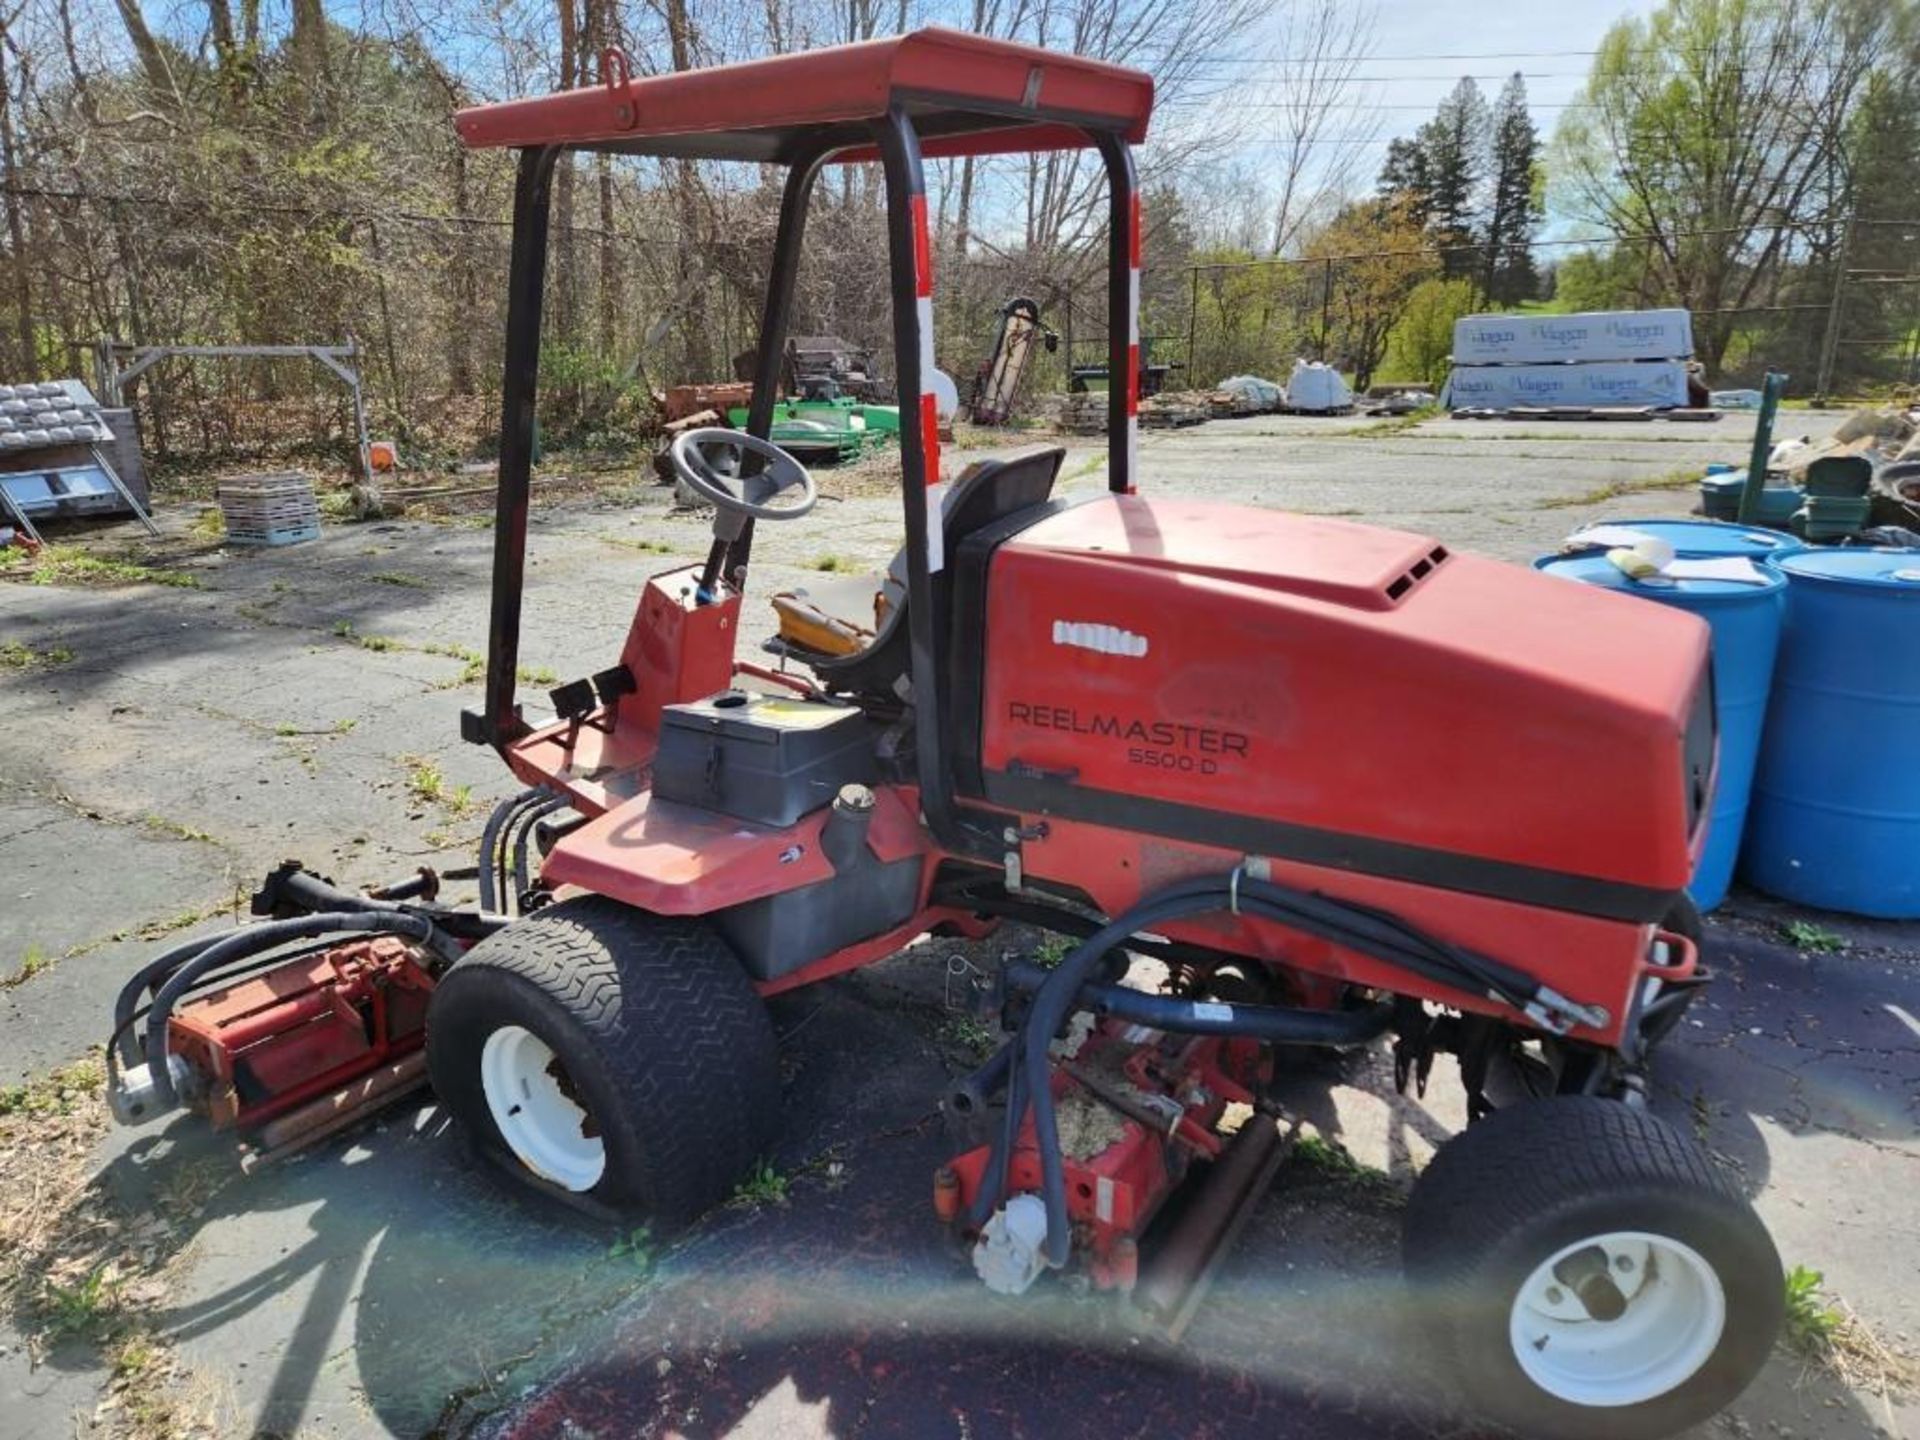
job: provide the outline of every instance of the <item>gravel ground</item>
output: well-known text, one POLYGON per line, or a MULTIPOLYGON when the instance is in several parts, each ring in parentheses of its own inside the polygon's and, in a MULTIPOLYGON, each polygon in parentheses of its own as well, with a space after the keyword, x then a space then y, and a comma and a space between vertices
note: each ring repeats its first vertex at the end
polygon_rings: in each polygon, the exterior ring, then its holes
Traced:
MULTIPOLYGON (((1422 1317, 1395 1280, 1398 1197, 1416 1167, 1462 1120, 1444 1067, 1425 1102, 1394 1098, 1376 1057, 1297 1077, 1296 1116, 1389 1179, 1287 1168, 1181 1350, 1141 1337, 1107 1306, 1065 1293, 1016 1307, 983 1296, 925 1216, 926 1177, 948 1149, 932 1101, 968 1057, 943 1011, 947 946, 927 945, 782 1003, 790 1123, 777 1164, 792 1178, 782 1203, 724 1211, 672 1248, 616 1243, 508 1198, 469 1167, 431 1106, 401 1107, 378 1125, 251 1178, 190 1124, 86 1139, 71 1206, 167 1216, 150 1240, 142 1313, 217 1434, 349 1437, 459 1432, 479 1423, 498 1435, 1458 1435, 1445 1379, 1414 1360, 1422 1317)), ((185 507, 163 515, 169 538, 141 561, 198 585, 0 586, 0 640, 45 658, 0 672, 0 1086, 67 1064, 100 1040, 113 990, 155 941, 222 925, 260 873, 290 854, 353 885, 467 859, 488 805, 514 787, 488 754, 457 743, 455 713, 475 692, 467 648, 483 645, 491 533, 460 518, 330 527, 320 543, 274 552, 223 551, 203 538, 185 507)), ((1741 1175, 1791 1264, 1814 1266, 1875 1336, 1910 1349, 1920 1337, 1915 1191, 1920 1188, 1920 1040, 1900 1018, 1920 1014, 1920 927, 1817 918, 1846 948, 1804 955, 1781 941, 1791 910, 1740 894, 1712 926, 1719 983, 1665 1056, 1656 1104, 1741 1175)), ((1511 560, 1528 560, 1589 519, 1685 512, 1684 478, 1714 459, 1741 460, 1749 424, 1540 426, 1269 417, 1146 436, 1142 488, 1371 519, 1511 560)), ((630 483, 541 506, 533 523, 522 659, 563 679, 603 667, 624 633, 640 577, 705 549, 704 519, 672 511, 669 491, 630 483)), ((898 502, 866 471, 822 479, 827 498, 810 520, 762 529, 753 584, 760 592, 883 564, 898 541, 898 502)), ((0 1322, 0 1440, 81 1430, 108 1394, 103 1426, 130 1424, 97 1345, 25 1346, 20 1308, 0 1322)), ((1703 1434, 1920 1435, 1920 1411, 1782 1355, 1738 1408, 1703 1434)), ((1074 440, 1063 472, 1071 489, 1103 484, 1101 450, 1074 440)), ((0 1188, 30 1172, 31 1129, 0 1140, 0 1188)), ((771 611, 749 606, 749 641, 771 630, 771 611)), ((1796 414, 1791 428, 1819 433, 1832 419, 1796 414)), ((84 541, 108 552, 129 537, 113 530, 84 541)))

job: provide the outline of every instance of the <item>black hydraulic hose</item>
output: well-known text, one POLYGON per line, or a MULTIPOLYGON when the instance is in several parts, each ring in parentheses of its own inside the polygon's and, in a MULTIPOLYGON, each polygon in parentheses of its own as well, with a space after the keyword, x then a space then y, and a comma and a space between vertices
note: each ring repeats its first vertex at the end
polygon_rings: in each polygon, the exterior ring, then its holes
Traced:
POLYGON ((204 974, 223 965, 289 941, 342 932, 394 933, 430 943, 436 939, 435 927, 425 917, 401 911, 360 911, 323 913, 248 926, 220 937, 177 968, 156 993, 147 1020, 146 1055, 157 1101, 163 1110, 177 1101, 166 1061, 166 1027, 175 1003, 204 974))
MULTIPOLYGON (((1370 1043, 1388 1030, 1393 1014, 1392 1002, 1381 1002, 1357 1009, 1299 1009, 1250 1004, 1235 1004, 1150 993, 1095 981, 1082 985, 1076 1004, 1102 1017, 1111 1017, 1174 1033, 1249 1038, 1272 1044, 1349 1048, 1370 1043)), ((1011 962, 1004 971, 1009 984, 1023 991, 1036 991, 1051 972, 1028 961, 1011 962)))
POLYGON ((985 1108, 992 1095, 1005 1085, 1012 1067, 1016 1043, 1010 1040, 1003 1044, 979 1067, 950 1086, 947 1093, 948 1108, 962 1114, 973 1114, 985 1108))
MULTIPOLYGON (((1023 1062, 1015 1069, 1022 1076, 1025 1108, 1031 1108, 1048 1224, 1044 1252, 1047 1263, 1056 1269, 1066 1265, 1072 1244, 1065 1195, 1064 1168, 1051 1089, 1050 1044, 1071 1011, 1082 988, 1107 953, 1142 928, 1189 913, 1219 908, 1220 881, 1179 884, 1102 928, 1067 955, 1034 996, 1020 1034, 1023 1062)), ((1023 1117, 1011 1102, 1008 1109, 1007 1150, 1010 1162, 1023 1117)))
POLYGON ((513 874, 515 887, 514 900, 517 908, 521 898, 530 890, 532 885, 529 858, 529 843, 541 819, 569 803, 569 796, 555 794, 528 808, 520 822, 513 843, 513 874))
POLYGON ((1022 1059, 1015 1067, 1002 1146, 1006 1155, 993 1157, 970 1216, 978 1225, 1002 1202, 1005 1177, 1027 1107, 1032 1109, 1048 1223, 1045 1258, 1055 1269, 1066 1264, 1071 1244, 1062 1160, 1050 1084, 1049 1047, 1102 959, 1136 932, 1175 918, 1228 909, 1257 916, 1398 965, 1421 977, 1524 1008, 1544 992, 1539 983, 1498 962, 1429 937, 1391 915, 1247 877, 1239 870, 1227 876, 1204 877, 1176 884, 1124 914, 1083 941, 1036 990, 1017 1039, 1022 1059))
POLYGON ((283 869, 275 874, 272 885, 276 898, 300 909, 313 913, 353 912, 390 914, 403 912, 404 907, 398 901, 378 899, 342 890, 303 869, 283 869))
POLYGON ((130 1023, 140 1004, 142 993, 181 965, 195 958, 222 937, 215 935, 195 938, 174 945, 144 965, 123 985, 116 998, 114 1008, 115 1035, 123 1037, 122 1055, 125 1065, 139 1064, 140 1056, 133 1046, 130 1032, 130 1023))
POLYGON ((497 844, 502 828, 521 806, 529 803, 547 791, 545 786, 532 786, 496 804, 484 827, 480 843, 479 894, 481 909, 486 912, 499 912, 500 891, 504 888, 505 872, 497 857, 500 853, 497 844))

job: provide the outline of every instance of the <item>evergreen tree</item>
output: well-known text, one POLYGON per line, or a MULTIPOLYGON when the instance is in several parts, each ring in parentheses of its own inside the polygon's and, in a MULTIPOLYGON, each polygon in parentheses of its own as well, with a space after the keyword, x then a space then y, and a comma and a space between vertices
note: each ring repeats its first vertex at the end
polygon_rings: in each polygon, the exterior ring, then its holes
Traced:
MULTIPOLYGON (((1852 277, 1842 290, 1841 335, 1862 340, 1896 340, 1890 345, 1863 344, 1841 349, 1836 356, 1836 374, 1880 382, 1899 378, 1902 346, 1895 338, 1909 334, 1918 313, 1913 285, 1872 283, 1876 278, 1906 275, 1916 269, 1915 224, 1909 223, 1916 210, 1913 177, 1920 172, 1920 74, 1909 71, 1903 74, 1878 73, 1870 77, 1848 136, 1852 163, 1847 207, 1851 231, 1845 259, 1852 277)), ((1831 267, 1824 267, 1814 299, 1831 294, 1831 267)))
POLYGON ((1502 89, 1493 114, 1488 167, 1492 181, 1484 237, 1485 251, 1482 287, 1491 302, 1508 306, 1533 295, 1538 283, 1529 244, 1540 217, 1535 181, 1538 135, 1528 109, 1525 85, 1520 73, 1515 73, 1502 89))
POLYGON ((1429 223, 1432 186, 1426 151, 1419 139, 1394 138, 1390 141, 1378 184, 1379 197, 1385 200, 1399 200, 1408 216, 1423 229, 1429 223))
POLYGON ((1448 277, 1479 275, 1478 255, 1466 248, 1474 245, 1483 212, 1490 120, 1486 101, 1471 77, 1463 77, 1440 105, 1433 119, 1421 127, 1415 138, 1424 155, 1428 181, 1426 215, 1427 229, 1435 244, 1443 249, 1443 268, 1448 277))

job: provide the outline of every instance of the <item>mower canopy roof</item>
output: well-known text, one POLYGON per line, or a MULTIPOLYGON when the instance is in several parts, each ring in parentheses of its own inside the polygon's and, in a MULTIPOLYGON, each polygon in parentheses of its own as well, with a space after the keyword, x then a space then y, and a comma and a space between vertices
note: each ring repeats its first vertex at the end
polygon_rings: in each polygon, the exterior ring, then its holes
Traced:
POLYGON ((625 54, 611 49, 602 56, 600 83, 566 92, 468 108, 454 118, 462 142, 473 148, 559 146, 659 156, 782 163, 812 156, 844 134, 841 162, 875 158, 868 124, 898 106, 911 118, 927 157, 1077 148, 1090 144, 1086 129, 1117 133, 1133 144, 1145 139, 1152 102, 1152 77, 1131 69, 935 26, 900 36, 705 69, 635 79, 625 54))

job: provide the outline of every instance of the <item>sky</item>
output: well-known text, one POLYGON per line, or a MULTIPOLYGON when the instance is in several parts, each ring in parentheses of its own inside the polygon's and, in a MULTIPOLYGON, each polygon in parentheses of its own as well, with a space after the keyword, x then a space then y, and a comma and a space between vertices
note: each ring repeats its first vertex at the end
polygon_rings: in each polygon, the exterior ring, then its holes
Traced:
MULTIPOLYGON (((1622 17, 1650 14, 1660 0, 1475 0, 1374 0, 1376 15, 1371 58, 1361 66, 1351 105, 1355 125, 1378 129, 1359 164, 1367 186, 1378 170, 1389 140, 1413 133, 1463 75, 1471 75, 1491 101, 1514 70, 1524 75, 1531 110, 1543 141, 1549 140, 1560 116, 1582 87, 1595 50, 1608 29, 1622 17)), ((1543 235, 1565 232, 1567 221, 1551 215, 1543 235)), ((1256 144, 1247 153, 1257 161, 1261 148, 1256 144)))
POLYGON ((1483 89, 1496 92, 1506 75, 1518 68, 1527 78, 1528 93, 1541 131, 1549 133, 1562 105, 1571 100, 1583 82, 1594 50, 1607 30, 1621 17, 1652 13, 1657 0, 1526 0, 1489 3, 1485 0, 1377 0, 1376 57, 1365 68, 1369 76, 1396 77, 1365 87, 1376 103, 1415 106, 1415 110, 1387 112, 1390 127, 1403 115, 1416 122, 1434 107, 1462 73, 1473 73, 1483 89), (1433 62, 1387 56, 1468 55, 1500 58, 1433 62))

